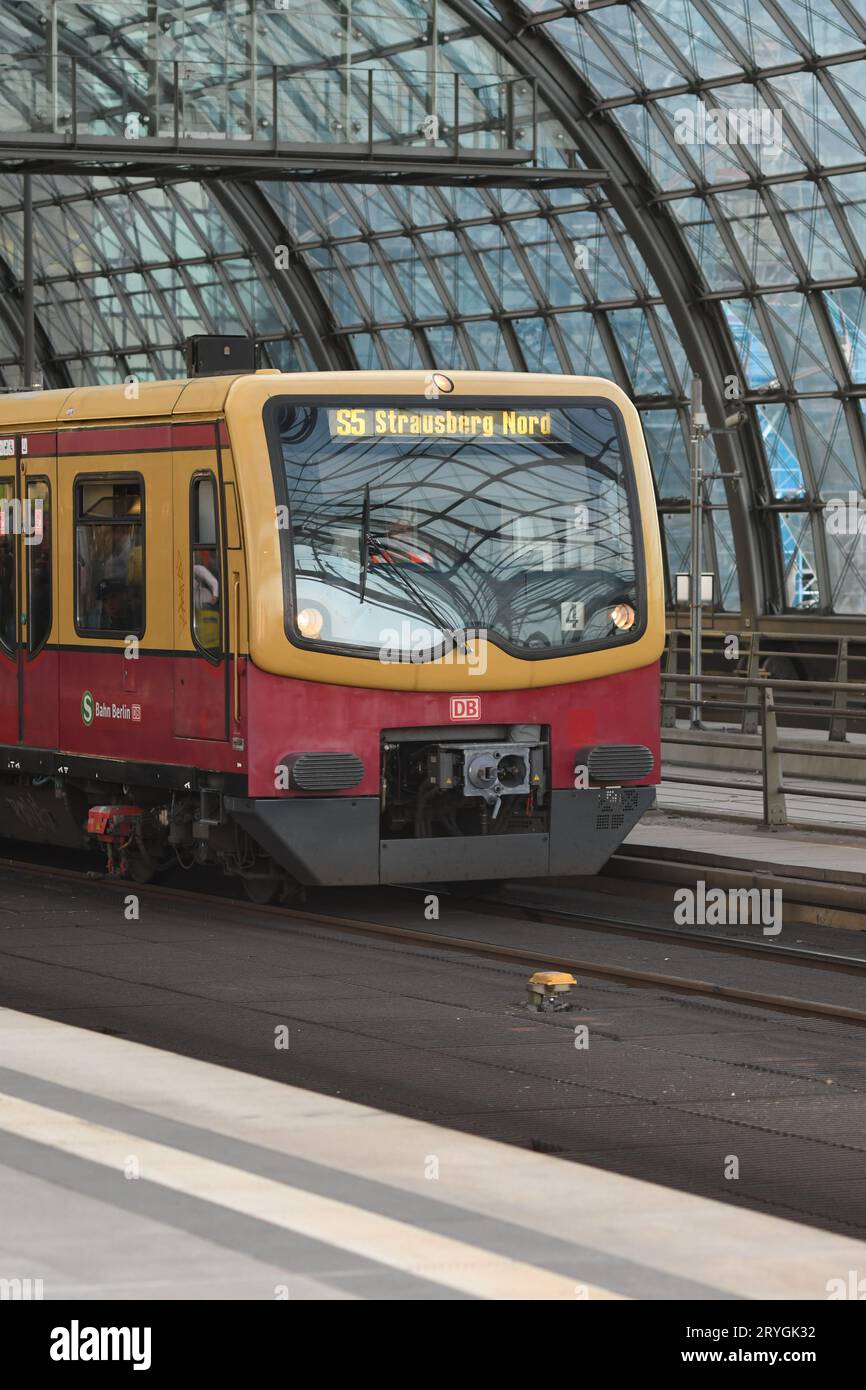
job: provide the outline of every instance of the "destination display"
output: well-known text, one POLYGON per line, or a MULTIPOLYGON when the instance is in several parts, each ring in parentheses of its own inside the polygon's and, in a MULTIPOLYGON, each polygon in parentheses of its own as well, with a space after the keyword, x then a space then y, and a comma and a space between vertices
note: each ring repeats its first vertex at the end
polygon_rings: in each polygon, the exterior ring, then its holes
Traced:
POLYGON ((328 413, 331 437, 352 438, 404 438, 412 436, 462 438, 552 438, 552 413, 548 411, 531 412, 523 410, 503 409, 464 411, 449 409, 419 409, 346 407, 330 409, 328 413))

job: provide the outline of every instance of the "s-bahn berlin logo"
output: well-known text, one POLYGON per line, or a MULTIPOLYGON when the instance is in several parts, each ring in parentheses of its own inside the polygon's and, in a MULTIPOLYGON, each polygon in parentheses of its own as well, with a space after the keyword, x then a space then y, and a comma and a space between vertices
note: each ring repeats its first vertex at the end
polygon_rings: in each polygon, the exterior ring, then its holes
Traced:
POLYGON ((83 724, 88 727, 93 723, 94 718, 141 723, 142 717, 142 711, 140 703, 125 704, 103 703, 95 699, 88 689, 82 694, 80 708, 81 716, 83 724))

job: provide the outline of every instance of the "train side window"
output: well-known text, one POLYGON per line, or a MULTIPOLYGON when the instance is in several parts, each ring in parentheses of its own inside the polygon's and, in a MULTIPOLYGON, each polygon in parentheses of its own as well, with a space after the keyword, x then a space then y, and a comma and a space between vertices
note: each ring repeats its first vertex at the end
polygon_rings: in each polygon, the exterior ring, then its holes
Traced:
POLYGON ((143 485, 140 478, 130 476, 101 478, 88 475, 75 481, 76 554, 77 581, 76 596, 76 629, 80 634, 142 635, 144 631, 144 562, 143 485))
POLYGON ((17 643, 17 621, 15 569, 16 565, 15 548, 16 541, 14 521, 13 500, 15 496, 15 483, 13 479, 0 479, 0 646, 8 652, 15 653, 17 643))
POLYGON ((220 557, 218 538, 216 483, 212 474, 195 476, 191 483, 191 523, 190 528, 192 593, 192 629, 195 642, 206 654, 215 655, 221 650, 221 612, 220 557))
POLYGON ((28 651, 33 654, 42 647, 49 635, 51 624, 52 563, 51 536, 50 487, 46 479, 27 480, 26 498, 29 505, 24 529, 27 572, 28 651))

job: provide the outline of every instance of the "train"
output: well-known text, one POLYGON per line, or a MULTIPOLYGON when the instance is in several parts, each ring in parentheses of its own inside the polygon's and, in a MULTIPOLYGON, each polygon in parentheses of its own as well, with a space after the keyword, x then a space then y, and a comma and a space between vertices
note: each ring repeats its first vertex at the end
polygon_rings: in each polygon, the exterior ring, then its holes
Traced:
POLYGON ((142 883, 174 866, 210 866, 241 879, 252 901, 269 902, 309 886, 483 881, 595 874, 652 803, 659 778, 659 671, 664 638, 664 590, 655 494, 638 410, 617 384, 600 378, 459 370, 290 372, 266 369, 17 393, 0 397, 0 837, 104 852, 107 871, 142 883))

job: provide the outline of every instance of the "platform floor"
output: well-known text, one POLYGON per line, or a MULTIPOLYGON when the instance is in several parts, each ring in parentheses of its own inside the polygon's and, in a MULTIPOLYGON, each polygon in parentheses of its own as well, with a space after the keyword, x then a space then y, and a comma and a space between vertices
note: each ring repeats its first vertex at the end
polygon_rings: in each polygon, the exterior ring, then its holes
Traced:
POLYGON ((3 1009, 0 1021, 0 1278, 42 1279, 44 1298, 453 1299, 744 1299, 827 1298, 827 1282, 866 1265, 863 1242, 450 1130, 116 1038, 3 1009))
MULTIPOLYGON (((719 1000, 578 975, 570 1013, 531 1016, 524 1007, 527 975, 566 955, 748 988, 862 1007, 863 978, 695 950, 692 946, 499 915, 473 914, 443 894, 436 929, 442 944, 376 939, 298 917, 237 912, 234 904, 141 897, 139 920, 126 920, 123 889, 6 872, 0 911, 0 1006, 326 1096, 645 1182, 859 1240, 866 1240, 866 1199, 862 1029, 719 1000), (521 948, 532 945, 531 965, 512 964, 448 950, 448 936, 521 948), (735 1182, 725 1174, 730 1155, 740 1163, 735 1182), (576 1027, 586 1030, 587 1049, 575 1047, 576 1027), (289 1048, 277 1049, 278 1030, 286 1030, 289 1048)), ((335 889, 316 909, 429 932, 422 893, 335 889)), ((863 934, 833 929, 833 948, 852 955, 862 950, 863 934)), ((810 946, 822 928, 797 929, 780 937, 785 944, 810 946)), ((651 924, 663 907, 640 903, 638 915, 651 924)), ((39 1212, 39 1194, 20 1197, 39 1212)), ((583 894, 574 905, 594 911, 583 894)))
POLYGON ((749 871, 757 868, 789 877, 805 878, 866 888, 866 837, 850 832, 841 822, 833 829, 786 827, 744 826, 740 821, 695 810, 692 814, 671 813, 667 797, 660 794, 658 809, 648 814, 630 833, 623 845, 637 855, 648 851, 705 864, 749 871))
MULTIPOLYGON (((729 786, 732 775, 719 768, 689 768, 682 771, 696 778, 700 775, 701 781, 693 785, 681 782, 666 781, 663 773, 658 795, 660 809, 704 815, 735 816, 742 820, 763 822, 763 796, 760 788, 746 789, 729 786)), ((791 826, 811 827, 866 832, 866 802, 845 799, 846 784, 793 777, 786 777, 786 813, 791 826), (838 795, 824 799, 813 795, 796 794, 805 789, 818 790, 822 789, 838 795)), ((861 766, 866 771, 866 761, 861 766)))
MULTIPOLYGON (((710 721, 703 724, 703 735, 711 740, 718 734, 719 742, 703 749, 687 741, 692 734, 686 721, 679 721, 676 727, 662 729, 662 780, 657 797, 660 810, 709 817, 735 817, 740 821, 763 823, 762 762, 760 736, 745 736, 710 721)), ((835 832, 866 833, 866 802, 847 797, 850 792, 862 793, 866 774, 866 759, 850 755, 864 752, 866 733, 850 730, 845 741, 834 745, 821 729, 781 728, 779 736, 782 745, 817 749, 814 757, 782 752, 782 781, 786 789, 785 804, 789 827, 806 827, 835 832), (823 791, 826 795, 803 794, 823 791)))

